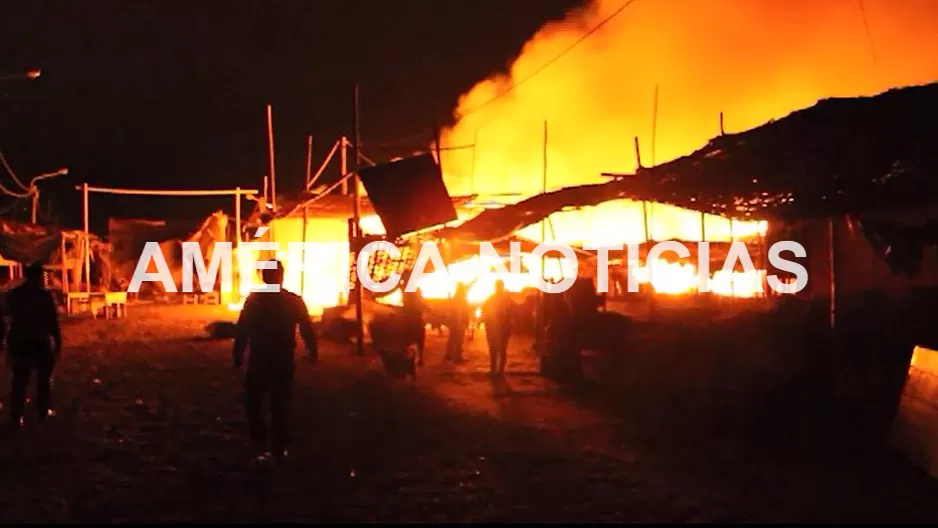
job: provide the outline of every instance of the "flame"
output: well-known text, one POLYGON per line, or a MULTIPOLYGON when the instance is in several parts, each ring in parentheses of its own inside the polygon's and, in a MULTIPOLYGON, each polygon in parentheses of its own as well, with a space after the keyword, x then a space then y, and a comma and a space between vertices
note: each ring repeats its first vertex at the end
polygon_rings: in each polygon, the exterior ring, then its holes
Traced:
POLYGON ((871 95, 892 87, 938 80, 938 55, 928 52, 938 48, 938 5, 930 0, 863 0, 870 33, 866 33, 862 7, 854 0, 817 0, 792 4, 775 0, 659 0, 636 2, 565 54, 566 50, 620 7, 624 0, 593 0, 587 7, 571 11, 564 20, 546 24, 526 43, 509 70, 478 83, 461 97, 454 112, 457 123, 442 133, 443 145, 478 145, 477 149, 443 151, 443 164, 450 194, 503 193, 535 194, 541 190, 543 122, 548 121, 548 183, 551 188, 602 181, 601 172, 630 172, 637 166, 632 138, 639 137, 643 165, 664 162, 694 151, 719 133, 719 115, 724 112, 726 131, 747 130, 828 97, 871 95), (659 91, 655 141, 651 138, 656 85, 659 91))
MULTIPOLYGON (((452 149, 441 154, 447 187, 451 194, 513 193, 521 198, 542 192, 544 121, 547 125, 547 189, 605 181, 602 172, 630 173, 638 163, 632 139, 638 137, 643 165, 664 163, 697 150, 720 133, 722 113, 727 132, 747 130, 829 97, 872 95, 896 86, 928 83, 938 79, 938 55, 926 51, 938 48, 938 4, 929 0, 879 1, 818 0, 798 3, 798 8, 775 0, 660 0, 634 3, 582 41, 584 35, 620 8, 624 0, 596 0, 541 28, 525 45, 508 70, 478 83, 460 98, 454 111, 455 125, 442 132, 443 145, 475 145, 474 149, 452 149)), ((641 203, 621 199, 588 210, 557 213, 550 218, 552 238, 608 244, 654 239, 701 240, 699 213, 659 204, 648 204, 648 234, 645 230, 641 203)), ((765 233, 758 224, 736 223, 731 230, 728 219, 705 216, 706 240, 723 241, 765 233)), ((541 241, 540 225, 522 230, 524 236, 541 241)))

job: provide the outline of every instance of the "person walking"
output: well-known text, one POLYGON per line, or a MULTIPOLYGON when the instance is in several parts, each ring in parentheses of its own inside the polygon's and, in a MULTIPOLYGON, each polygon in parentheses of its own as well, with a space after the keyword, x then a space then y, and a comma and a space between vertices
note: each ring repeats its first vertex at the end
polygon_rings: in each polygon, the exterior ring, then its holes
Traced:
MULTIPOLYGON (((296 345, 295 336, 298 327, 310 358, 314 363, 318 358, 318 344, 312 322, 303 298, 281 288, 277 292, 252 292, 246 300, 237 322, 233 350, 233 366, 240 371, 246 348, 250 351, 244 381, 246 415, 252 447, 258 460, 267 460, 271 454, 278 459, 286 458, 290 440, 289 415, 291 411, 292 391, 295 370, 294 353, 296 345), (264 418, 264 403, 269 397, 271 425, 269 431, 264 418), (267 451, 269 434, 271 451, 267 451)), ((262 276, 265 284, 282 286, 284 273, 282 264, 277 260, 276 267, 263 270, 262 276)))
POLYGON ((23 425, 27 387, 31 377, 35 374, 36 386, 36 408, 38 420, 43 423, 52 412, 51 389, 51 379, 53 371, 62 349, 62 336, 55 302, 51 294, 43 286, 43 267, 36 262, 25 269, 25 281, 7 293, 6 303, 11 322, 8 331, 0 316, 0 339, 6 336, 8 360, 12 370, 10 425, 17 428, 23 425))

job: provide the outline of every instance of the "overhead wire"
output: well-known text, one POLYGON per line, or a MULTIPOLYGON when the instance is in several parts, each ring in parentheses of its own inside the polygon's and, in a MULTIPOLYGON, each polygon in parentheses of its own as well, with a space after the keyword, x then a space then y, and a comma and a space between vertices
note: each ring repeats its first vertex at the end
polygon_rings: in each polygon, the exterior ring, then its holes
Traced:
POLYGON ((0 161, 3 165, 6 170, 17 184, 25 191, 29 191, 29 187, 23 184, 16 175, 10 166, 2 152, 0 152, 0 161))
MULTIPOLYGON (((638 0, 626 0, 623 4, 569 46, 529 74, 519 80, 514 82, 506 88, 487 101, 459 115, 459 118, 462 119, 479 111, 504 97, 545 70, 558 61, 575 48, 610 22, 638 0)), ((397 143, 405 143, 410 140, 421 137, 425 134, 421 133, 406 137, 397 143)), ((442 148, 439 150, 446 150, 446 148, 442 148)))

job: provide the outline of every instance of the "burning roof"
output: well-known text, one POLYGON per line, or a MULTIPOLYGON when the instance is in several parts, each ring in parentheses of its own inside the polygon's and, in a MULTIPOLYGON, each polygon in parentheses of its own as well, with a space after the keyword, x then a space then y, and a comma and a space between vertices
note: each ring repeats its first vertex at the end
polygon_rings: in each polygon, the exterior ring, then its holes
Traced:
POLYGON ((586 207, 621 198, 651 201, 741 220, 796 220, 841 213, 860 213, 902 206, 938 203, 938 151, 930 144, 938 134, 938 83, 892 90, 873 97, 826 99, 786 117, 742 133, 721 135, 694 153, 656 167, 639 169, 638 173, 602 184, 575 186, 541 194, 503 208, 486 211, 457 227, 440 229, 437 236, 467 240, 498 240, 567 208, 586 207))

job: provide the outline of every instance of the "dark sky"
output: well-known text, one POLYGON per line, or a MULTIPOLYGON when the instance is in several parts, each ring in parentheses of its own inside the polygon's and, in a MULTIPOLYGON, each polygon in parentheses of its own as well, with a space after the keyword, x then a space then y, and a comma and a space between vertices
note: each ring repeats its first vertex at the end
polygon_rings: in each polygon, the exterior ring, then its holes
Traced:
MULTIPOLYGON (((353 85, 360 84, 360 125, 363 149, 375 158, 408 153, 376 147, 422 133, 415 146, 429 142, 433 122, 447 123, 459 96, 478 81, 506 67, 537 28, 583 2, 572 0, 363 0, 222 1, 127 0, 35 1, 0 2, 0 75, 41 67, 42 77, 34 81, 0 81, 0 147, 21 179, 68 165, 70 175, 42 186, 43 206, 67 226, 81 227, 81 195, 70 188, 82 182, 136 188, 176 188, 259 187, 268 169, 265 104, 273 103, 278 191, 301 189, 305 173, 307 134, 314 135, 314 166, 340 134, 353 135, 353 85)), ((103 229, 107 216, 163 218, 202 217, 218 207, 231 208, 230 200, 129 198, 92 195, 93 228, 103 229)), ((5 173, 0 181, 9 187, 13 183, 5 173)))

